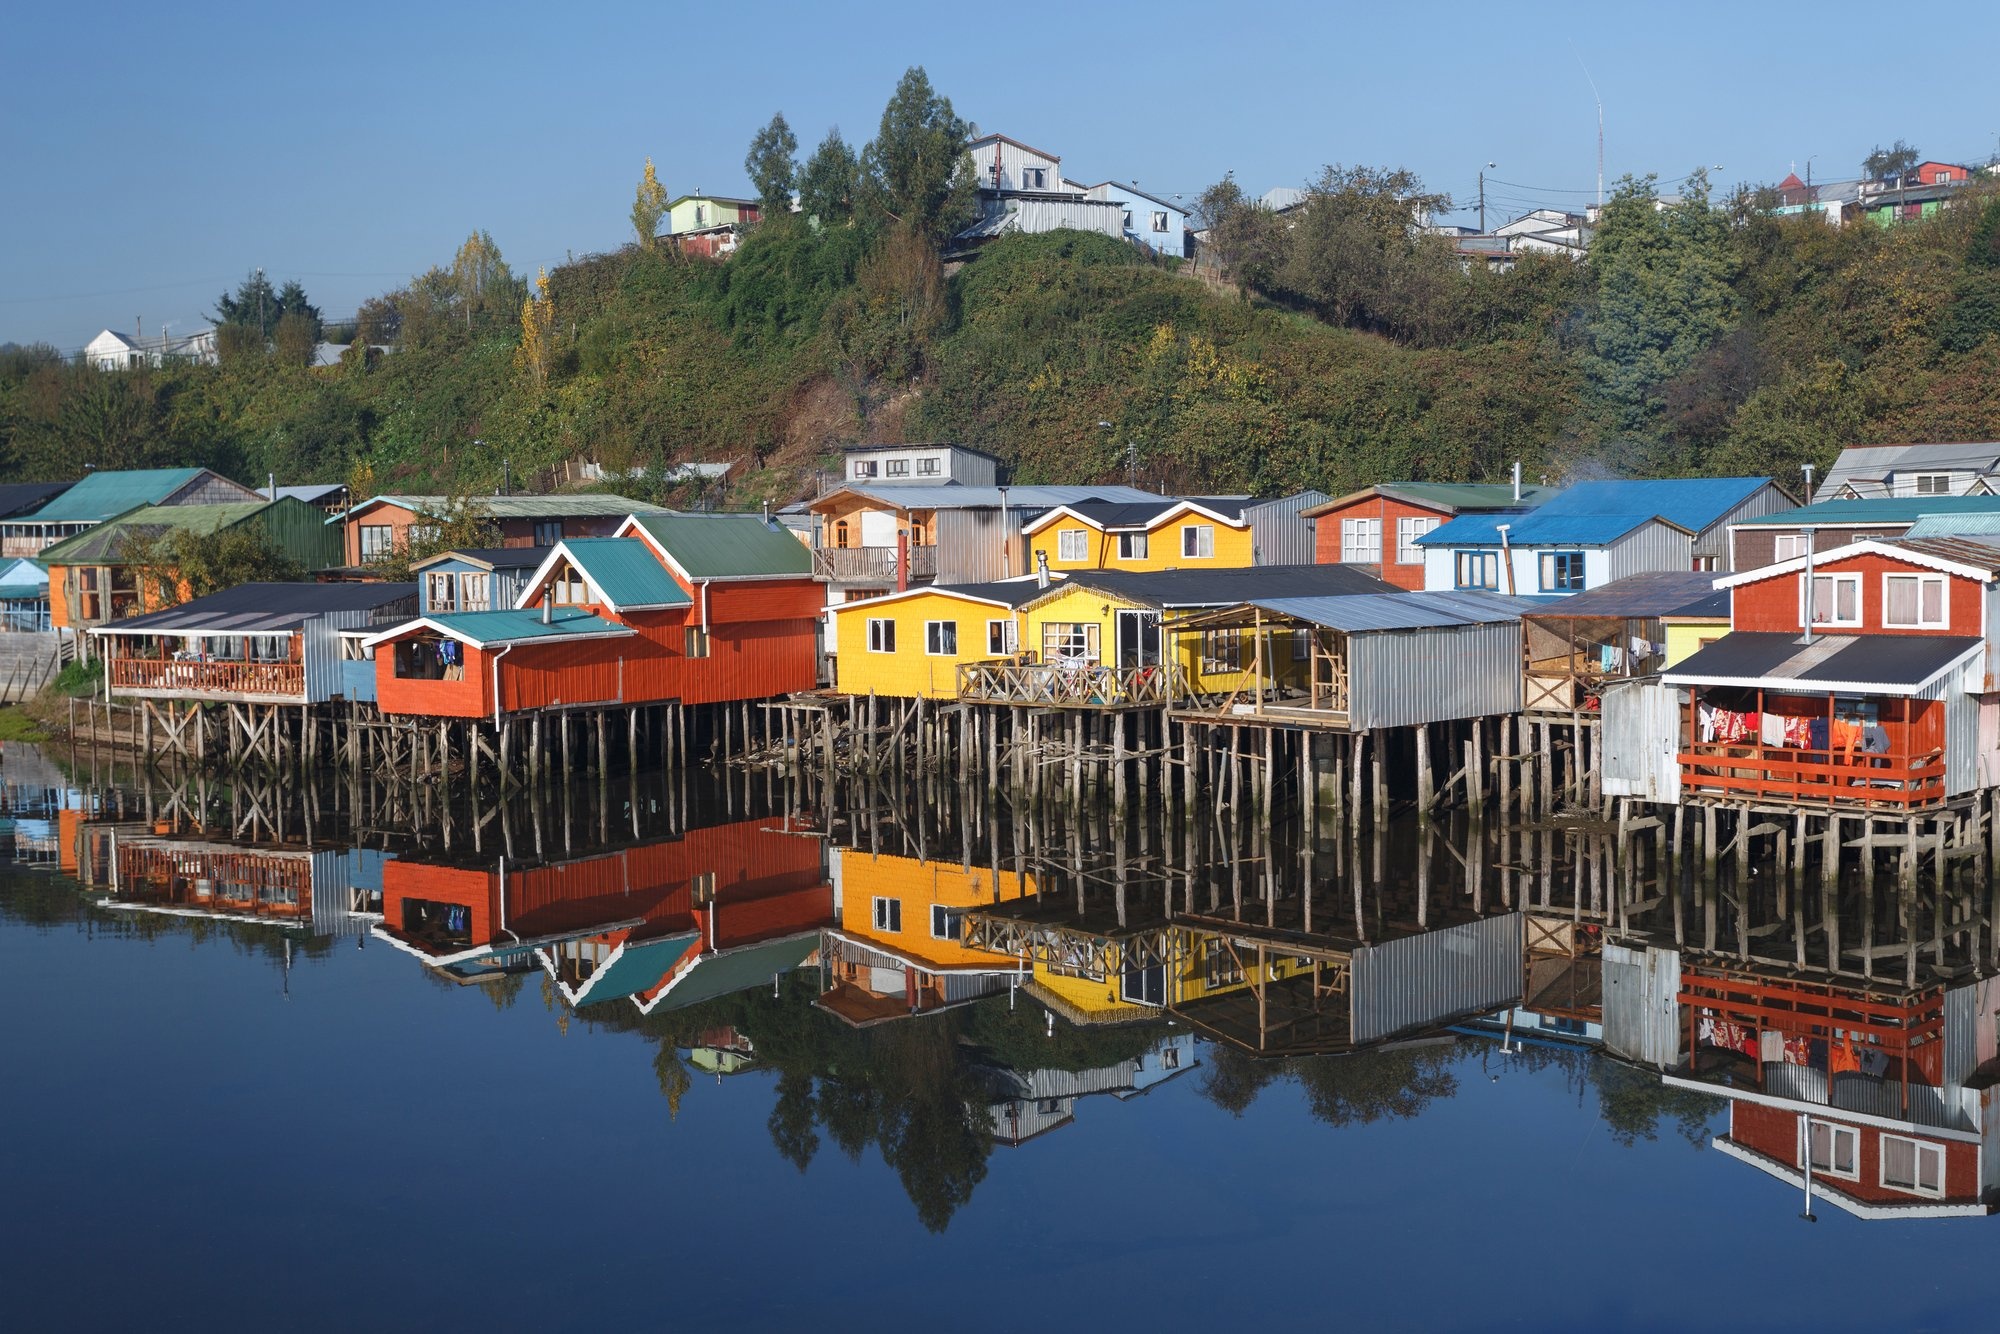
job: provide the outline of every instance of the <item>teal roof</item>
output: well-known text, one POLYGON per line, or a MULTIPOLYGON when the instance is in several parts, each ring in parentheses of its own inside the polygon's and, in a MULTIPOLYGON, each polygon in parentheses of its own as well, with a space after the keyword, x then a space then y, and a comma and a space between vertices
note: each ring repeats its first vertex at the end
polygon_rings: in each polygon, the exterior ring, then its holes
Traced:
MULTIPOLYGON (((668 1009, 680 1008, 756 987, 768 987, 773 977, 798 967, 819 947, 819 933, 812 932, 698 957, 663 995, 655 999, 655 1005, 668 1009)), ((662 981, 668 970, 663 970, 638 990, 662 981)))
POLYGON ((41 601, 49 596, 49 586, 46 580, 38 585, 16 584, 0 584, 0 602, 31 601, 41 601))
MULTIPOLYGON (((630 635, 634 633, 630 628, 590 613, 555 609, 547 623, 543 622, 540 609, 526 609, 432 614, 421 619, 455 638, 479 647, 542 640, 604 635, 630 635)), ((386 633, 395 634, 411 626, 405 626, 386 633)))
POLYGON ((574 564, 597 586, 612 607, 621 611, 634 608, 689 605, 692 600, 641 538, 566 539, 562 545, 574 564))
POLYGON ((1914 522, 1902 536, 1906 538, 1951 537, 1981 537, 2000 534, 2000 507, 1990 512, 1953 514, 1927 514, 1914 522))
POLYGON ((35 512, 15 520, 39 523, 99 523, 139 506, 157 504, 199 477, 205 470, 198 467, 183 468, 92 472, 35 512))
POLYGON ((693 514, 673 513, 635 515, 635 522, 651 536, 690 580, 767 577, 812 574, 811 552, 792 531, 749 514, 693 514))
POLYGON ((53 544, 40 553, 44 563, 61 565, 97 563, 115 564, 121 559, 125 542, 135 534, 155 535, 168 529, 182 529, 199 534, 211 534, 236 525, 281 502, 254 500, 192 505, 144 505, 53 544))
POLYGON ((2000 496, 1916 496, 1826 501, 1789 511, 1761 516, 1743 521, 1744 526, 1772 526, 1795 527, 1805 525, 1839 526, 1851 524, 1913 523, 1926 516, 1937 515, 2000 513, 2000 496))
POLYGON ((691 947, 699 946, 702 936, 696 931, 658 939, 634 945, 629 942, 618 951, 615 957, 586 980, 577 997, 577 1004, 588 1005, 631 996, 654 986, 667 976, 691 947))

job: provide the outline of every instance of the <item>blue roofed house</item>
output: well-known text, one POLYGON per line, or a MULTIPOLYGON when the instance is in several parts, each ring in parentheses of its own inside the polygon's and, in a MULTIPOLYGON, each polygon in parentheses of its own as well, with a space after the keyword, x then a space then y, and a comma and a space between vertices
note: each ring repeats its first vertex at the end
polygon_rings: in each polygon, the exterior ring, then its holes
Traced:
POLYGON ((1531 597, 1566 596, 1635 574, 1671 570, 1730 570, 1729 525, 1793 507, 1793 501, 1768 477, 1626 481, 1577 482, 1525 514, 1468 513, 1460 515, 1418 540, 1424 554, 1426 591, 1478 589, 1531 597))

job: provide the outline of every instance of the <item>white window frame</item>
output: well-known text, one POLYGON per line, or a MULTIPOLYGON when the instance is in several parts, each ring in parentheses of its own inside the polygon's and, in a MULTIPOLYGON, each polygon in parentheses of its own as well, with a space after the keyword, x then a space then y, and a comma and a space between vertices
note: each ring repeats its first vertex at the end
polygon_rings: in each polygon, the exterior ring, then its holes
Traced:
POLYGON ((1825 1166, 1815 1161, 1810 1168, 1815 1174, 1851 1181, 1859 1181, 1861 1156, 1858 1130, 1853 1127, 1818 1119, 1808 1118, 1801 1136, 1799 1166, 1804 1169, 1809 1156, 1813 1134, 1818 1131, 1827 1131, 1829 1151, 1825 1166), (1854 1165, 1844 1172, 1834 1165, 1840 1158, 1838 1147, 1843 1135, 1850 1144, 1849 1161, 1854 1165))
POLYGON ((899 898, 878 896, 873 898, 872 907, 874 929, 885 934, 900 934, 902 930, 902 904, 899 898))
POLYGON ((1101 663, 1100 626, 1094 622, 1068 622, 1046 621, 1042 625, 1043 661, 1047 664, 1101 663))
POLYGON ((427 571, 424 575, 425 609, 429 612, 454 612, 459 610, 459 585, 457 575, 452 572, 427 571))
POLYGON ((1016 622, 1010 618, 1002 619, 990 619, 986 622, 987 648, 990 656, 1010 656, 1018 651, 1018 628, 1016 622))
POLYGON ((1382 536, 1380 517, 1372 518, 1350 518, 1341 520, 1341 563, 1376 565, 1381 563, 1382 536))
POLYGON ((930 930, 933 939, 958 943, 963 939, 960 930, 966 910, 942 904, 932 904, 930 914, 930 930), (941 924, 946 928, 940 931, 941 924))
POLYGON ((1401 565, 1423 565, 1425 557, 1424 549, 1417 545, 1418 540, 1440 526, 1439 519, 1424 517, 1404 517, 1397 520, 1397 563, 1401 565))
POLYGON ((958 622, 954 620, 931 620, 925 622, 926 656, 956 657, 958 653, 958 622), (949 647, 945 646, 948 628, 949 647))
POLYGON ((1781 532, 1774 536, 1773 563, 1779 563, 1802 558, 1807 554, 1807 539, 1805 533, 1801 531, 1788 533, 1781 532))
POLYGON ((1948 472, 1925 472, 1913 474, 1911 480, 1911 494, 1918 496, 1951 496, 1955 474, 1948 472))
POLYGON ((1497 590, 1499 586, 1499 564, 1498 553, 1490 550, 1472 549, 1453 551, 1454 572, 1453 588, 1463 590, 1497 590), (1481 582, 1467 582, 1463 574, 1467 561, 1476 561, 1484 572, 1481 582))
POLYGON ((1215 528, 1213 524, 1188 524, 1181 527, 1181 554, 1183 559, 1213 559, 1215 555, 1215 528))
POLYGON ((1152 214, 1152 221, 1151 230, 1155 233, 1165 234, 1169 229, 1167 210, 1154 210, 1152 214))
POLYGON ((868 652, 875 653, 893 654, 896 650, 895 622, 893 618, 869 618, 867 622, 867 640, 868 652))
MULTIPOLYGON (((1858 628, 1864 624, 1863 590, 1863 578, 1859 573, 1823 572, 1815 571, 1809 576, 1802 572, 1800 578, 1801 610, 1801 624, 1808 624, 1806 618, 1812 615, 1814 600, 1809 581, 1828 580, 1836 585, 1845 584, 1851 585, 1854 591, 1854 613, 1851 619, 1834 618, 1824 620, 1812 619, 1809 623, 1816 628, 1858 628)), ((1834 611, 1838 610, 1839 596, 1836 591, 1833 598, 1834 611)))
POLYGON ((1882 576, 1882 624, 1884 628, 1937 630, 1950 628, 1950 596, 1949 577, 1942 574, 1921 574, 1905 572, 1885 572, 1882 576), (1890 587, 1894 580, 1912 580, 1918 583, 1917 618, 1912 622, 1898 622, 1890 619, 1891 598, 1890 587), (1925 620, 1923 614, 1923 592, 1926 585, 1934 585, 1938 588, 1939 618, 1934 620, 1925 620))
POLYGON ((1118 552, 1120 560, 1145 560, 1149 558, 1149 533, 1143 532, 1119 533, 1118 538, 1119 545, 1118 552))
POLYGON ((1939 1199, 1945 1196, 1947 1156, 1941 1145, 1909 1137, 1882 1133, 1878 1137, 1878 1183, 1883 1189, 1926 1198, 1939 1199), (1914 1149, 1913 1166, 1917 1167, 1916 1178, 1922 1178, 1921 1161, 1926 1154, 1936 1161, 1935 1177, 1938 1184, 1935 1188, 1926 1188, 1916 1180, 1907 1185, 1891 1181, 1888 1176, 1888 1147, 1891 1142, 1906 1143, 1914 1149))
POLYGON ((1057 531, 1056 560, 1065 563, 1080 563, 1088 560, 1088 528, 1064 528, 1057 531))
POLYGON ((1201 670, 1205 676, 1241 671, 1243 666, 1242 632, 1233 628, 1203 631, 1199 643, 1201 670))
POLYGON ((916 460, 916 466, 915 470, 918 475, 938 475, 940 471, 940 460, 935 457, 921 457, 916 460))

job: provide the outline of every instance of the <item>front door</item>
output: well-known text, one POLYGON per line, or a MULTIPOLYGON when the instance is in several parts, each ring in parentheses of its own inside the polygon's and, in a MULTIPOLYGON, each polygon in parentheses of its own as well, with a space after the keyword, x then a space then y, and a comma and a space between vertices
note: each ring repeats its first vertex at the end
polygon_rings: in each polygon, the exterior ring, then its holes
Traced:
POLYGON ((1121 610, 1116 613, 1117 664, 1126 669, 1158 665, 1160 657, 1160 616, 1155 611, 1121 610))

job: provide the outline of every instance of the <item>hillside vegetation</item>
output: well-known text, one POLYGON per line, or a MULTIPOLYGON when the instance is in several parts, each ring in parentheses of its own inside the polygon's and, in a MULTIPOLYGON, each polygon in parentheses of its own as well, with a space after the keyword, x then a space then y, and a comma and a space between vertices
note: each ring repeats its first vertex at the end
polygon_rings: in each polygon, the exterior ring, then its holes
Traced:
POLYGON ((509 272, 489 237, 362 311, 359 343, 341 366, 313 369, 281 345, 226 343, 223 364, 96 372, 33 348, 0 352, 0 468, 8 479, 76 477, 84 469, 201 462, 242 478, 474 493, 546 479, 568 459, 597 461, 627 489, 672 501, 662 467, 681 460, 750 459, 732 502, 792 498, 842 443, 953 438, 1012 460, 1021 481, 1137 480, 1166 489, 1277 492, 1311 485, 1334 491, 1388 478, 1496 479, 1518 458, 1529 474, 1772 473, 1788 479, 1849 443, 2000 437, 2000 204, 1977 202, 1892 228, 1770 216, 1747 200, 1713 204, 1697 176, 1678 202, 1657 204, 1649 181, 1623 183, 1585 263, 1525 256, 1510 273, 1464 272, 1441 239, 1412 236, 1399 206, 1415 185, 1403 173, 1330 172, 1289 225, 1245 206, 1227 181, 1204 197, 1226 278, 1083 233, 1007 237, 960 266, 942 263, 936 234, 860 208, 822 220, 781 214, 754 230, 726 264, 636 245, 561 266, 532 287, 509 272))

